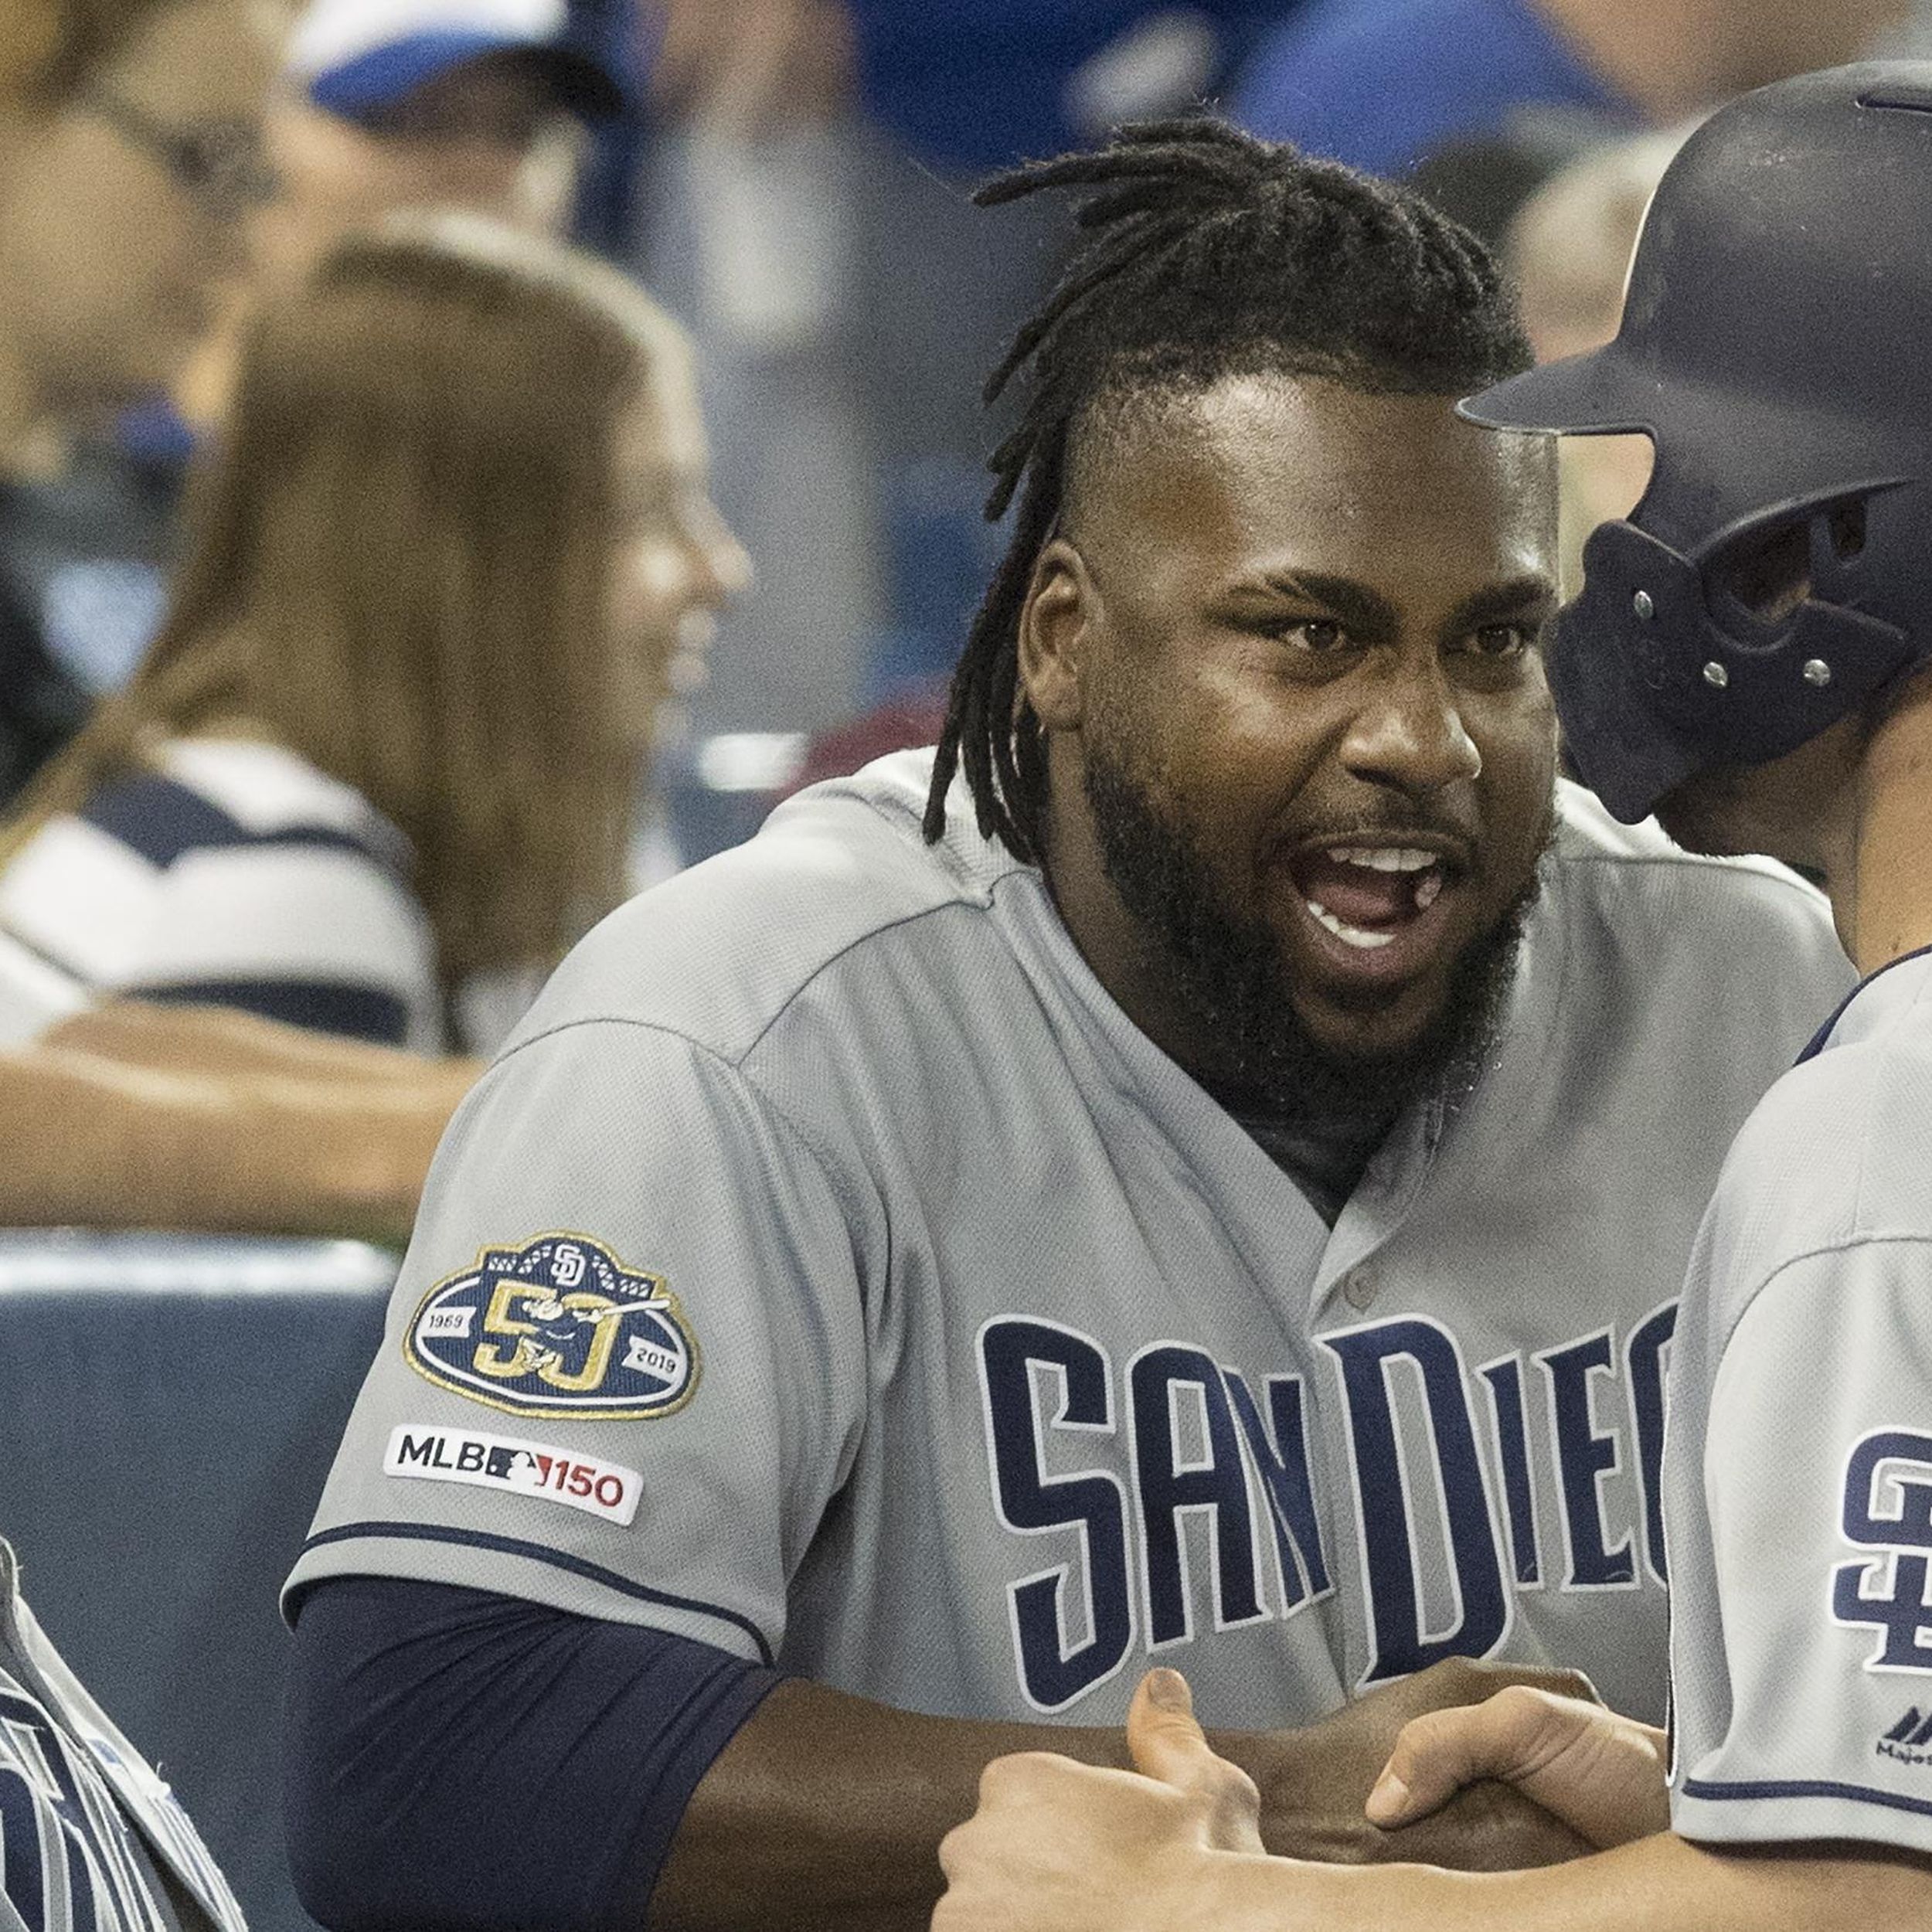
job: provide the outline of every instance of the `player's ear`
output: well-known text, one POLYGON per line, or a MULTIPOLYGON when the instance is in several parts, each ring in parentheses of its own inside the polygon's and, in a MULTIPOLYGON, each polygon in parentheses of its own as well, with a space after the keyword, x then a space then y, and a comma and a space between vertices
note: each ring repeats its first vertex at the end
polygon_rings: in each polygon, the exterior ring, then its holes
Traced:
POLYGON ((1084 560, 1073 545, 1063 537, 1054 537, 1043 547, 1035 565, 1019 627, 1018 665, 1021 685, 1043 727, 1049 732, 1077 730, 1083 718, 1085 665, 1100 608, 1100 597, 1084 560))

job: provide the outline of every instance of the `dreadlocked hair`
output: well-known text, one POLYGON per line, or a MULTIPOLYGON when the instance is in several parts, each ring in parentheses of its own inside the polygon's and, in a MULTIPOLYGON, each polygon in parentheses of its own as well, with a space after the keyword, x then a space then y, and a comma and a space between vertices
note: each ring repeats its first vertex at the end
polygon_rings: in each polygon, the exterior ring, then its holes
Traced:
POLYGON ((1024 372, 1026 400, 1018 424, 992 454, 987 520, 997 522, 1018 498, 1014 529, 957 663, 923 821, 929 843, 944 835, 948 788, 963 764, 981 832, 1026 861, 1039 856, 1046 794, 1045 736, 1019 685, 1019 622, 1037 559, 1060 521, 1075 438, 1099 409, 1137 397, 1202 393, 1231 375, 1324 376, 1367 393, 1462 395, 1529 366, 1530 353, 1499 271, 1481 243, 1411 191, 1256 138, 1213 118, 1191 118, 1128 126, 1105 148, 1024 165, 981 186, 974 199, 989 208, 1063 188, 1094 189, 1074 216, 1080 238, 1044 307, 1022 327, 984 389, 989 406, 1024 372))

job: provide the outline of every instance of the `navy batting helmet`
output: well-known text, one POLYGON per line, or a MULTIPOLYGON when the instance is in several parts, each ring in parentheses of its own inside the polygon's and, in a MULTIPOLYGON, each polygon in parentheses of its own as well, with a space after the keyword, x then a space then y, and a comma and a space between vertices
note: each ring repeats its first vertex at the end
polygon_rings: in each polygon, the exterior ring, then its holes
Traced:
POLYGON ((1587 543, 1583 593, 1557 620, 1549 648, 1550 679, 1577 769, 1618 818, 1634 822, 1685 779, 1711 767, 1757 764, 1796 749, 1932 654, 1932 63, 1872 63, 1799 77, 1747 94, 1716 114, 1689 138, 1656 190, 1635 254, 1619 335, 1600 350, 1523 373, 1468 400, 1462 413, 1491 427, 1588 434, 1645 431, 1656 447, 1652 481, 1629 521, 1604 524, 1587 543))

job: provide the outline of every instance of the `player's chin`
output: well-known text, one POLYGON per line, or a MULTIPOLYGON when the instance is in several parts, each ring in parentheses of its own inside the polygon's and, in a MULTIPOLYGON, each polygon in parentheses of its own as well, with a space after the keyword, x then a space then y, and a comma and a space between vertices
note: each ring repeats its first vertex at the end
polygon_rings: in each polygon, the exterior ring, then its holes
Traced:
POLYGON ((1305 929, 1287 937, 1284 949, 1291 995, 1304 1032, 1322 1053, 1335 1061, 1389 1065, 1419 1051, 1437 1032, 1454 1000, 1459 966, 1484 934, 1479 921, 1472 931, 1460 919, 1433 934, 1410 935, 1410 944, 1363 954, 1341 948, 1325 931, 1311 938, 1305 929))
POLYGON ((1419 1050, 1437 1029, 1449 1001, 1447 985, 1431 978, 1397 985, 1325 987, 1306 985, 1298 988, 1294 1005, 1305 1033, 1332 1062, 1385 1066, 1400 1062, 1419 1050))

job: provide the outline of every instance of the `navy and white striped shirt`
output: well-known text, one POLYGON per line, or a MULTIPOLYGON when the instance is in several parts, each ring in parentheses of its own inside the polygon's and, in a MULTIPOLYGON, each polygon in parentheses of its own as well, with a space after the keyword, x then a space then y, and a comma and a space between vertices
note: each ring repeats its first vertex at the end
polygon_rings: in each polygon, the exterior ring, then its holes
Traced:
POLYGON ((359 794, 281 747, 239 740, 175 740, 148 770, 125 775, 101 789, 80 811, 49 821, 0 876, 0 1043, 25 1039, 94 998, 112 995, 236 1007, 284 1022, 423 1051, 440 1050, 444 1034, 432 932, 408 882, 412 857, 406 839, 359 794))

